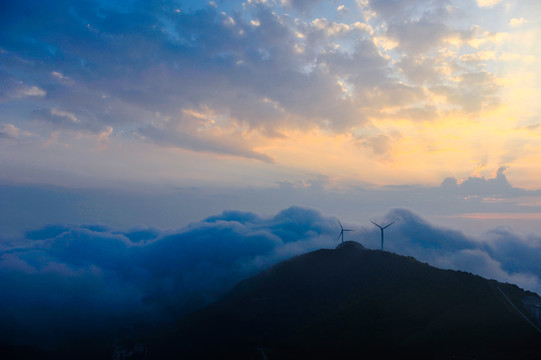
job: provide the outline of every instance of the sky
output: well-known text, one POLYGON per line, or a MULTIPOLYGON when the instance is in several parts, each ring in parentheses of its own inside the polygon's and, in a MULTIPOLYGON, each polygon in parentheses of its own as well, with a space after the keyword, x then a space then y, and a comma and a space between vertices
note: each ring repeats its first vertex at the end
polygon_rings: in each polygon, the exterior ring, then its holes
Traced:
POLYGON ((379 232, 370 222, 398 221, 389 230, 388 251, 414 256, 435 266, 469 271, 541 293, 541 270, 536 260, 541 256, 541 167, 541 102, 541 2, 534 0, 390 0, 323 1, 313 0, 179 1, 21 0, 0 2, 0 277, 12 289, 0 297, 0 333, 13 344, 31 340, 50 345, 74 334, 79 319, 99 333, 108 321, 119 323, 135 315, 147 320, 176 316, 213 300, 237 281, 283 259, 316 248, 337 246, 337 217, 355 232, 346 235, 376 250, 379 232), (52 323, 60 329, 52 340, 45 335, 52 323), (71 308, 74 318, 58 320, 64 308, 71 308))
MULTIPOLYGON (((526 232, 535 231, 540 202, 538 195, 541 122, 539 118, 540 38, 541 5, 536 1, 473 0, 447 1, 414 0, 350 1, 285 0, 215 1, 52 1, 1 2, 0 20, 0 183, 14 189, 4 188, 2 200, 11 219, 0 224, 0 230, 11 233, 26 229, 17 225, 40 226, 88 210, 77 222, 102 221, 98 214, 111 197, 123 202, 111 205, 133 213, 129 202, 152 208, 156 202, 176 198, 191 206, 162 206, 163 216, 145 225, 176 227, 228 209, 256 211, 269 215, 292 205, 308 205, 352 221, 371 212, 381 216, 391 207, 408 207, 437 221, 480 234, 500 221, 526 232), (435 204, 434 192, 445 184, 482 183, 500 178, 504 186, 482 196, 472 187, 462 187, 461 200, 445 197, 446 206, 435 204), (49 214, 36 212, 44 203, 29 204, 20 197, 20 186, 79 199, 76 208, 57 198, 48 202, 49 214), (87 190, 84 201, 74 190, 87 190), (362 203, 366 214, 354 206, 353 201, 362 203), (175 212, 184 214, 173 220, 168 214, 175 212)), ((110 214, 108 225, 134 227, 157 212, 140 210, 140 216, 110 214)))
POLYGON ((0 46, 0 135, 2 179, 78 186, 77 176, 85 178, 90 185, 108 181, 176 185, 274 186, 277 182, 306 180, 308 176, 326 176, 332 188, 358 183, 381 185, 417 184, 434 186, 447 177, 487 176, 506 165, 513 185, 534 190, 541 179, 537 164, 539 149, 539 33, 541 7, 537 1, 462 0, 458 1, 401 0, 315 1, 56 1, 2 2, 0 46))

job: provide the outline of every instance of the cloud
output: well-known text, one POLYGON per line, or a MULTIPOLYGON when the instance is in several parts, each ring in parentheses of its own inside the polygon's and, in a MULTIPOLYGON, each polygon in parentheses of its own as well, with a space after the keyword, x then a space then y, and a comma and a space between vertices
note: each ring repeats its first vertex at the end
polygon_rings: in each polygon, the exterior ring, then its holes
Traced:
MULTIPOLYGON (((386 230, 385 243, 385 249, 399 254, 408 255, 437 267, 466 271, 499 281, 515 283, 522 287, 532 291, 541 292, 541 268, 537 260, 541 254, 541 239, 534 235, 526 236, 515 234, 512 230, 500 228, 489 231, 479 238, 469 237, 458 231, 432 225, 418 215, 409 210, 403 209, 393 209, 386 214, 385 219, 389 221, 393 220, 397 222, 386 230)), ((379 246, 379 229, 364 229, 364 237, 369 247, 373 248, 379 246)))
MULTIPOLYGON (((3 344, 37 343, 42 346, 54 347, 87 337, 98 337, 109 342, 117 330, 126 323, 154 324, 176 319, 182 314, 200 307, 217 298, 238 281, 290 256, 321 248, 334 248, 337 244, 338 225, 335 220, 311 208, 291 207, 271 216, 263 217, 252 212, 226 211, 177 230, 161 230, 154 228, 141 228, 125 231, 98 225, 54 225, 27 232, 22 239, 3 240, 0 255, 0 276, 4 285, 0 305, 0 332, 3 344)), ((438 267, 468 271, 502 281, 509 281, 531 290, 541 291, 541 269, 538 260, 541 255, 541 238, 532 235, 525 237, 503 228, 495 229, 476 239, 468 237, 461 232, 432 225, 417 214, 405 209, 392 209, 384 218, 397 221, 386 230, 386 250, 414 257, 438 267)), ((373 249, 379 248, 379 233, 375 227, 361 228, 347 235, 352 240, 356 240, 373 249)))
POLYGON ((342 4, 338 6, 336 10, 337 10, 338 14, 343 15, 347 14, 349 11, 349 9, 344 5, 342 4))
POLYGON ((177 231, 166 232, 151 228, 121 231, 102 226, 78 226, 56 225, 28 232, 20 241, 4 242, 0 256, 0 275, 5 286, 0 302, 0 330, 3 344, 32 343, 52 347, 77 339, 102 333, 113 336, 110 330, 128 321, 152 323, 173 319, 214 299, 238 281, 284 258, 321 247, 334 246, 334 221, 311 209, 292 207, 266 219, 252 213, 229 211, 190 225, 177 231))
POLYGON ((362 146, 368 148, 376 155, 380 156, 388 154, 388 153, 392 147, 393 140, 388 136, 383 134, 380 134, 376 136, 363 139, 359 139, 358 143, 362 146))
POLYGON ((461 182, 459 183, 457 179, 450 177, 445 179, 442 183, 440 187, 442 191, 464 195, 487 196, 502 196, 507 197, 524 195, 528 192, 518 188, 514 188, 508 181, 505 175, 507 168, 508 167, 502 166, 497 170, 494 178, 489 179, 479 176, 469 177, 461 182))
POLYGON ((32 136, 32 134, 19 128, 18 128, 12 124, 0 124, 0 139, 19 139, 23 137, 27 137, 32 136))
POLYGON ((95 134, 104 133, 110 133, 111 127, 89 119, 80 119, 73 113, 55 108, 41 108, 33 111, 32 114, 33 119, 49 125, 53 130, 60 130, 81 131, 95 134))
POLYGON ((40 87, 36 85, 29 85, 6 72, 2 72, 0 75, 0 103, 28 98, 42 98, 47 95, 47 91, 40 87))
POLYGON ((493 7, 500 3, 503 0, 477 0, 477 2, 478 6, 483 8, 484 7, 492 8, 493 7))
POLYGON ((159 145, 187 149, 197 151, 202 151, 226 155, 231 155, 260 160, 265 162, 272 163, 273 159, 269 156, 255 151, 246 146, 241 132, 236 131, 232 133, 220 134, 193 133, 185 132, 177 130, 163 129, 150 125, 137 130, 136 134, 140 136, 146 140, 159 145))
POLYGON ((530 54, 526 55, 504 51, 499 55, 498 60, 505 62, 524 61, 522 62, 528 63, 532 63, 536 61, 536 57, 535 56, 530 54))
POLYGON ((290 7, 291 7, 303 13, 308 12, 313 8, 323 1, 324 0, 281 0, 284 5, 290 7))
MULTIPOLYGON (((408 18, 414 16, 419 12, 430 12, 442 8, 446 5, 447 1, 425 0, 427 1, 407 0, 369 0, 368 2, 372 10, 374 10, 377 15, 385 19, 389 19, 392 21, 396 21, 399 19, 408 18)), ((366 2, 358 1, 361 5, 366 2)))
POLYGON ((436 107, 427 105, 428 106, 419 107, 403 108, 398 111, 394 114, 393 113, 394 117, 401 119, 409 119, 413 121, 433 121, 438 119, 439 115, 436 107))
MULTIPOLYGON (((374 11, 377 17, 365 22, 350 19, 351 12, 344 14, 352 3, 335 3, 332 13, 325 13, 319 1, 254 1, 206 4, 198 6, 166 2, 145 4, 140 2, 110 6, 94 1, 82 2, 70 7, 61 1, 51 1, 48 6, 22 1, 10 5, 2 15, 2 32, 7 40, 0 56, 6 63, 0 99, 24 106, 34 118, 53 126, 55 131, 84 131, 98 134, 112 127, 117 141, 149 141, 159 146, 272 161, 270 155, 261 152, 258 145, 288 130, 310 130, 316 128, 326 131, 347 133, 362 126, 387 107, 426 108, 433 105, 426 96, 424 86, 470 112, 495 102, 494 79, 486 69, 485 81, 473 83, 470 78, 476 71, 457 71, 436 51, 448 46, 447 37, 461 35, 461 30, 449 20, 448 2, 434 1, 390 0, 357 2, 366 11, 374 11), (214 126, 205 128, 201 121, 187 120, 186 111, 213 113, 214 126), (388 52, 379 40, 385 39, 396 44, 397 54, 388 52), (15 89, 22 84, 21 97, 14 97, 15 89), (338 22, 335 11, 343 14, 338 22), (465 79, 457 84, 453 79, 465 79)), ((33 125, 40 132, 47 128, 38 123, 33 125)))
POLYGON ((441 74, 438 73, 435 68, 440 65, 435 57, 405 55, 407 56, 403 56, 399 64, 400 71, 411 81, 416 84, 437 83, 441 81, 441 74))
POLYGON ((391 24, 388 29, 387 34, 388 37, 398 42, 398 48, 409 54, 415 54, 427 52, 437 46, 441 46, 442 40, 449 36, 451 33, 450 29, 443 23, 423 18, 417 21, 411 21, 400 23, 391 24))
POLYGON ((497 84, 494 74, 485 71, 463 72, 459 77, 457 86, 438 85, 430 88, 433 93, 445 96, 450 104, 457 105, 463 111, 467 113, 474 113, 486 109, 492 108, 501 102, 497 94, 499 87, 497 84))
POLYGON ((509 23, 509 25, 513 27, 517 27, 521 25, 529 22, 528 20, 521 17, 522 18, 512 18, 509 23))
POLYGON ((18 89, 15 96, 17 97, 30 96, 34 96, 41 97, 46 95, 46 91, 43 90, 36 86, 32 86, 28 87, 26 86, 22 86, 22 87, 18 89))

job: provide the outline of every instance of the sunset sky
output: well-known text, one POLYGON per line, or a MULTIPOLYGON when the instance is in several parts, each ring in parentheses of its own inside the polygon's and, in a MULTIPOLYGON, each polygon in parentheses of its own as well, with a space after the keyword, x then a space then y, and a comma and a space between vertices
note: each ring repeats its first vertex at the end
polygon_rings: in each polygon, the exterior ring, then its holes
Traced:
MULTIPOLYGON (((0 16, 0 181, 7 186, 61 186, 61 192, 80 188, 141 191, 151 189, 199 189, 189 209, 162 206, 168 214, 183 210, 182 220, 151 221, 152 211, 142 212, 138 218, 125 215, 120 225, 133 226, 146 217, 148 225, 175 226, 231 208, 272 213, 291 205, 308 205, 353 221, 356 200, 380 215, 390 208, 404 206, 426 214, 467 221, 488 220, 538 221, 541 205, 540 180, 541 127, 539 94, 541 81, 541 6, 538 1, 461 0, 457 1, 406 0, 358 1, 261 0, 235 1, 61 1, 2 1, 0 16), (446 179, 462 190, 457 193, 439 185, 446 179), (431 190, 453 195, 436 202, 431 190), (483 184, 489 180, 496 184, 490 193, 483 184), (246 195, 246 189, 260 192, 246 195)), ((10 190, 5 190, 4 204, 15 223, 45 216, 34 224, 65 221, 61 216, 47 217, 53 210, 22 218, 26 212, 40 208, 23 202, 10 190)), ((71 221, 105 221, 89 215, 71 221)), ((125 198, 116 205, 119 210, 128 202, 125 198)), ((48 208, 56 208, 59 201, 49 201, 48 208)), ((86 202, 78 208, 94 206, 86 202)), ((120 210, 106 219, 113 220, 120 210)))
POLYGON ((327 177, 330 187, 353 183, 438 185, 445 177, 491 176, 501 166, 508 167, 507 177, 513 185, 536 190, 541 179, 540 156, 540 32, 541 4, 532 0, 424 1, 402 0, 367 1, 250 1, 24 1, 2 2, 0 46, 0 157, 3 179, 77 186, 76 180, 65 180, 69 174, 98 181, 107 180, 190 185, 196 184, 270 186, 280 181, 300 181, 315 174, 327 177))

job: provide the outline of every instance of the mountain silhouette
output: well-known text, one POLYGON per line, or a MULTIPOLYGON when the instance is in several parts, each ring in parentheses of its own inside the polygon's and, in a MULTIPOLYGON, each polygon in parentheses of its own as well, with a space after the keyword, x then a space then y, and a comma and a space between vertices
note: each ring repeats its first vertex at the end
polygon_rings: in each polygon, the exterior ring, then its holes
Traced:
POLYGON ((178 330, 160 340, 155 346, 154 354, 159 357, 175 356, 185 359, 215 359, 224 358, 247 359, 359 359, 369 358, 494 359, 541 359, 541 334, 523 317, 528 313, 520 299, 538 295, 523 290, 512 284, 505 284, 461 271, 445 270, 435 268, 412 258, 377 250, 369 250, 354 242, 347 242, 333 250, 322 249, 286 260, 253 277, 239 283, 217 302, 185 317, 178 324, 178 330))

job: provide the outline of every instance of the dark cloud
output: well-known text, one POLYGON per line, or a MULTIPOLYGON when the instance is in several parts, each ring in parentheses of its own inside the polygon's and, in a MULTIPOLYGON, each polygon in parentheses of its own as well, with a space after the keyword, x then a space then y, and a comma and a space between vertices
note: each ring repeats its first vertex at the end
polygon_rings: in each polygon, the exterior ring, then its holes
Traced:
POLYGON ((380 16, 387 18, 391 18, 398 14, 401 16, 407 15, 406 13, 411 10, 415 7, 416 1, 414 0, 385 0, 381 1, 377 0, 374 0, 369 2, 371 8, 380 16))
POLYGON ((440 189, 446 192, 464 195, 491 196, 500 196, 507 197, 523 195, 529 193, 526 191, 518 188, 514 188, 508 181, 505 175, 507 167, 503 166, 497 170, 495 178, 487 179, 483 177, 470 177, 459 183, 456 178, 446 178, 442 183, 440 189))
POLYGON ((442 40, 450 35, 451 31, 444 23, 433 21, 423 18, 416 21, 409 21, 401 23, 395 23, 390 25, 388 29, 387 34, 390 38, 397 41, 399 49, 404 51, 409 54, 417 54, 424 53, 441 45, 442 40))
POLYGON ((399 118, 404 118, 409 119, 413 121, 433 121, 438 119, 439 115, 438 110, 436 107, 428 105, 429 106, 403 108, 398 111, 393 116, 399 118))
MULTIPOLYGON (((385 221, 396 221, 393 225, 385 230, 385 250, 412 256, 433 266, 471 272, 489 278, 501 281, 515 283, 524 288, 539 292, 541 291, 541 271, 537 260, 541 250, 541 239, 533 235, 526 237, 515 233, 511 230, 496 229, 488 232, 480 238, 472 238, 458 231, 432 225, 418 215, 406 209, 392 209, 385 217, 385 221)), ((361 236, 365 238, 368 246, 374 248, 379 247, 380 233, 374 225, 374 229, 366 228, 361 236)))
POLYGON ((382 134, 380 135, 359 140, 361 146, 368 148, 376 155, 384 155, 388 153, 392 146, 392 140, 389 136, 382 134))
POLYGON ((421 102, 427 98, 421 88, 401 83, 388 82, 382 84, 371 91, 367 96, 367 101, 376 111, 387 106, 399 108, 407 106, 412 103, 421 102))
POLYGON ((399 64, 400 71, 406 76, 408 80, 416 84, 424 85, 425 83, 429 84, 441 82, 441 74, 437 73, 436 67, 442 65, 438 63, 437 58, 422 56, 407 55, 403 56, 399 64))
POLYGON ((520 236, 513 232, 510 228, 501 227, 488 231, 485 235, 485 239, 486 243, 484 249, 491 257, 501 262, 503 270, 512 273, 520 273, 524 272, 539 275, 541 272, 541 264, 538 260, 541 255, 541 237, 532 234, 527 236, 520 236))
POLYGON ((102 226, 71 226, 57 225, 27 232, 23 240, 3 243, 0 255, 0 275, 6 288, 0 300, 1 335, 3 344, 29 343, 38 342, 42 345, 52 346, 74 339, 119 326, 128 321, 158 322, 173 319, 214 299, 239 280, 280 260, 298 253, 324 246, 334 246, 334 221, 314 210, 292 207, 266 219, 255 214, 229 211, 170 233, 154 229, 137 229, 126 232, 102 226))
POLYGON ((446 97, 449 103, 457 105, 464 111, 468 113, 475 112, 498 105, 500 101, 497 95, 499 87, 496 83, 496 77, 491 73, 484 71, 466 72, 460 75, 460 80, 457 87, 444 85, 431 87, 430 90, 435 93, 446 97))
POLYGON ((323 2, 323 0, 286 0, 285 2, 286 6, 289 6, 303 13, 305 12, 309 12, 312 8, 319 4, 323 2))
POLYGON ((364 96, 364 91, 369 91, 374 88, 382 85, 382 83, 391 82, 391 74, 389 70, 388 63, 381 55, 373 42, 367 39, 363 39, 356 42, 352 53, 348 53, 336 51, 330 51, 318 57, 320 63, 332 70, 332 72, 350 82, 355 86, 354 92, 358 95, 361 100, 364 96))
POLYGON ((242 134, 237 131, 223 135, 216 135, 203 133, 198 134, 196 130, 193 134, 181 129, 172 129, 168 128, 162 129, 149 125, 136 131, 136 134, 143 137, 144 139, 163 146, 177 147, 197 151, 204 151, 227 155, 232 155, 261 160, 267 162, 272 163, 273 159, 267 155, 256 152, 249 148, 244 142, 242 138, 242 134))
POLYGON ((421 16, 425 14, 436 14, 445 13, 445 7, 450 2, 446 0, 442 1, 434 0, 370 0, 369 2, 370 8, 374 10, 378 16, 391 22, 396 22, 405 19, 413 18, 421 16))

